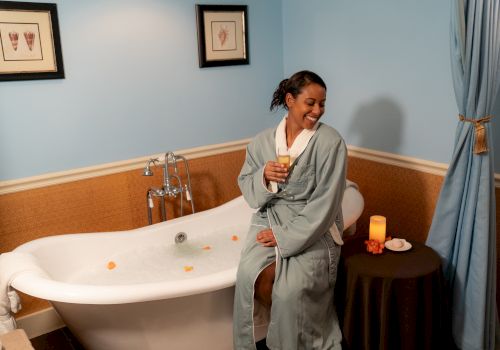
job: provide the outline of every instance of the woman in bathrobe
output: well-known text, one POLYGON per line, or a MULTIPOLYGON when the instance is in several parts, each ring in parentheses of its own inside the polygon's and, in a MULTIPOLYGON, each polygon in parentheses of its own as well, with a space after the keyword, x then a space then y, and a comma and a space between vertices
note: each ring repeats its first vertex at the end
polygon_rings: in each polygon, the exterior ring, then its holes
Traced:
POLYGON ((266 341, 271 350, 316 350, 341 349, 341 336, 334 304, 334 287, 342 241, 340 233, 343 229, 341 206, 345 185, 347 151, 344 141, 336 130, 318 121, 324 113, 326 97, 326 86, 322 79, 313 72, 301 71, 280 83, 273 96, 271 110, 282 106, 288 113, 276 128, 266 130, 257 135, 247 147, 246 158, 238 180, 239 185, 245 199, 251 207, 258 210, 252 217, 250 229, 242 253, 237 275, 234 308, 234 347, 238 350, 255 349, 254 316, 263 309, 270 312, 270 319, 266 341), (288 167, 276 162, 278 148, 288 147, 292 164, 288 167))

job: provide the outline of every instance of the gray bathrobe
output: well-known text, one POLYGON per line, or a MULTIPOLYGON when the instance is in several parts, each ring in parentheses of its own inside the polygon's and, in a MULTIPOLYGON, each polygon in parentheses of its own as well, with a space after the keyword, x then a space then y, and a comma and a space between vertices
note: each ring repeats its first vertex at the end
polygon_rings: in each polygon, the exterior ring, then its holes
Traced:
POLYGON ((343 140, 336 130, 321 123, 304 150, 292 165, 287 183, 280 186, 278 193, 269 192, 263 184, 263 170, 267 161, 276 159, 275 136, 276 129, 269 129, 257 135, 247 147, 246 159, 238 179, 239 186, 248 204, 259 210, 253 215, 238 269, 234 305, 234 349, 239 350, 254 349, 254 284, 257 277, 264 268, 276 261, 276 272, 272 295, 272 304, 266 345, 272 350, 316 350, 340 349, 341 336, 334 304, 334 291, 340 247, 333 239, 328 229, 334 224, 342 232, 342 222, 341 203, 345 187, 347 150, 343 140), (271 226, 277 242, 277 247, 264 247, 255 241, 257 233, 271 226))

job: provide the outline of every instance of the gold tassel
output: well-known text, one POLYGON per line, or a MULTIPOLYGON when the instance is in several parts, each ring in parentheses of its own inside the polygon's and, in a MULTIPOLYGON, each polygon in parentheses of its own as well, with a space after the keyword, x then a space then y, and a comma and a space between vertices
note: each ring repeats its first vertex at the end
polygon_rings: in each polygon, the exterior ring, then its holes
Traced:
POLYGON ((475 141, 473 154, 480 154, 489 151, 487 143, 486 130, 485 126, 483 124, 479 123, 474 123, 475 127, 475 141))
POLYGON ((487 142, 486 129, 483 123, 491 121, 492 115, 487 116, 479 119, 466 119, 463 115, 459 115, 460 122, 461 121, 473 123, 475 128, 475 140, 473 154, 479 154, 484 153, 489 151, 487 142))

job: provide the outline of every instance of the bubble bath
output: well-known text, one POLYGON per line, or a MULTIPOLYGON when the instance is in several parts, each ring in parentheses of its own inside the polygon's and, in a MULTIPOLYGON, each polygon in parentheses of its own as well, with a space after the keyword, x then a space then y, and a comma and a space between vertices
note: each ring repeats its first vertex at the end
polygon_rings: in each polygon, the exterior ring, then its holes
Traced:
POLYGON ((164 242, 154 245, 140 246, 105 257, 97 262, 82 268, 68 277, 67 282, 78 284, 99 285, 118 285, 152 283, 190 279, 227 270, 237 265, 242 247, 242 238, 246 236, 248 225, 239 225, 216 230, 212 232, 196 235, 192 238, 188 232, 188 239, 182 243, 164 242), (115 266, 111 269, 107 266, 111 263, 115 266), (235 235, 239 239, 234 239, 235 235))

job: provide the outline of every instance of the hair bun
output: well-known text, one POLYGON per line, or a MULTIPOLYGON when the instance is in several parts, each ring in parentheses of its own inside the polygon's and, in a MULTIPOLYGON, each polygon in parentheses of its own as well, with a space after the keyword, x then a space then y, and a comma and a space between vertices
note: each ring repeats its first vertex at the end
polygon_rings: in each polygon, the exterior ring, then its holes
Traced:
POLYGON ((295 98, 302 90, 306 86, 313 83, 317 84, 321 86, 326 90, 326 85, 322 79, 317 74, 310 71, 304 70, 294 74, 289 78, 283 79, 279 84, 275 91, 274 91, 270 107, 271 112, 272 111, 280 107, 288 109, 285 100, 285 96, 289 93, 295 98))

